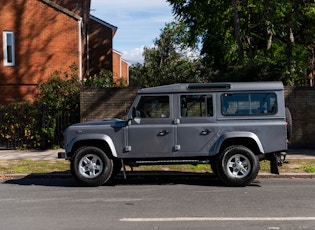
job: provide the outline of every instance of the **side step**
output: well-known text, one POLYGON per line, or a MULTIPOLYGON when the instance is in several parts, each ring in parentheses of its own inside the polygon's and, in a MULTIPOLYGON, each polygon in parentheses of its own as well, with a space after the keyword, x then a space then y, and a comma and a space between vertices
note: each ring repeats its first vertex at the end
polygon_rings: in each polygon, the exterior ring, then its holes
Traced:
POLYGON ((140 160, 139 161, 135 161, 125 162, 125 164, 130 166, 132 167, 136 167, 142 165, 168 165, 185 164, 197 165, 200 164, 208 164, 211 162, 208 160, 154 160, 150 161, 140 160))

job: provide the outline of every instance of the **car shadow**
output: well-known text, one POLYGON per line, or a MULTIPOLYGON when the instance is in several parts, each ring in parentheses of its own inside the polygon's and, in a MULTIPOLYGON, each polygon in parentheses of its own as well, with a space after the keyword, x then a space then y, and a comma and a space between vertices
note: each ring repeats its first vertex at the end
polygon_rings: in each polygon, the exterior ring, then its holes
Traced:
POLYGON ((68 170, 64 172, 54 172, 42 174, 40 173, 32 173, 28 175, 8 175, 2 183, 11 184, 22 185, 26 186, 33 185, 45 186, 68 187, 77 187, 79 186, 75 180, 74 180, 68 170))
POLYGON ((170 171, 129 171, 125 174, 121 172, 115 178, 108 183, 107 186, 112 185, 162 185, 169 184, 167 185, 175 184, 173 185, 180 184, 194 185, 207 186, 223 186, 222 182, 218 178, 215 174, 209 173, 188 172, 170 171))
MULTIPOLYGON (((113 186, 142 185, 173 185, 182 184, 186 185, 207 186, 220 186, 224 187, 227 186, 223 184, 215 174, 211 173, 188 172, 168 171, 129 171, 124 175, 121 171, 117 176, 113 178, 107 183, 103 186, 113 186)), ((80 185, 77 181, 73 179, 70 173, 68 171, 64 172, 54 172, 46 174, 30 174, 26 176, 11 178, 9 178, 2 183, 21 185, 25 186, 32 185, 46 186, 65 187, 85 187, 80 185)), ((260 186, 259 181, 255 181, 248 186, 260 186)))

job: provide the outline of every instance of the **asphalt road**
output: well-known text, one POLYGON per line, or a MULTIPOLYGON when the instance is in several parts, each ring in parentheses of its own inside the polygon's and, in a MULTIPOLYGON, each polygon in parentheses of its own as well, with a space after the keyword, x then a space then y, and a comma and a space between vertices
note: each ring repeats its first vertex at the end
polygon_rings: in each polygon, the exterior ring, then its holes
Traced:
POLYGON ((0 182, 0 217, 1 229, 114 229, 144 229, 234 229, 315 229, 315 179, 261 179, 249 186, 241 188, 226 187, 213 177, 204 177, 200 178, 193 176, 180 176, 174 177, 164 176, 132 177, 125 181, 118 179, 110 185, 93 188, 80 187, 70 178, 27 178, 9 180, 0 182))

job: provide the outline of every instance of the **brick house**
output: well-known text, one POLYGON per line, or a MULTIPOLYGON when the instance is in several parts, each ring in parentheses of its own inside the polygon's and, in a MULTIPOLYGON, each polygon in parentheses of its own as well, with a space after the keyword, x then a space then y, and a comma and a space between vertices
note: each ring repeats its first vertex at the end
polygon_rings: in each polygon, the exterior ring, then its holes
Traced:
POLYGON ((116 50, 113 50, 113 76, 114 82, 119 82, 122 80, 124 85, 129 85, 129 65, 127 61, 123 59, 122 58, 122 53, 116 50), (121 76, 128 76, 125 78, 121 79, 121 76))
POLYGON ((128 84, 128 63, 122 59, 116 57, 122 54, 113 50, 113 40, 117 27, 110 24, 89 14, 90 8, 90 0, 0 0, 0 30, 2 34, 0 36, 0 44, 3 48, 0 51, 0 104, 9 103, 13 101, 24 99, 32 101, 37 92, 37 83, 46 81, 55 71, 70 72, 69 67, 74 64, 78 67, 78 72, 80 80, 87 76, 91 76, 99 73, 100 69, 104 69, 112 71, 115 80, 122 78, 125 85, 128 84), (124 68, 124 71, 116 67, 124 68))

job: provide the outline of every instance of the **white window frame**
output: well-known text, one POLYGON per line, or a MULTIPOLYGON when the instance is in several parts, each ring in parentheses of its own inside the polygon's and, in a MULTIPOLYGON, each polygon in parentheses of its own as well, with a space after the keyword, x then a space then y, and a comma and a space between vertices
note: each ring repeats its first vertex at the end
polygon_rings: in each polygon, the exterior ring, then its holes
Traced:
POLYGON ((15 54, 14 37, 14 32, 12 31, 3 31, 3 50, 4 66, 15 66, 15 54), (8 35, 12 35, 11 36, 10 40, 8 40, 8 35), (11 49, 9 50, 8 48, 10 45, 11 49), (11 60, 9 60, 9 57, 11 57, 11 60))

